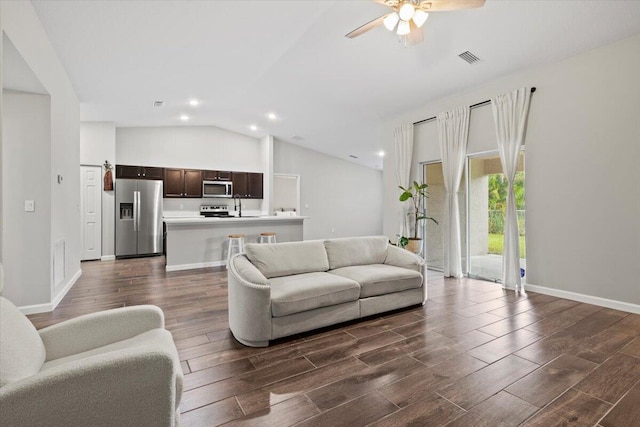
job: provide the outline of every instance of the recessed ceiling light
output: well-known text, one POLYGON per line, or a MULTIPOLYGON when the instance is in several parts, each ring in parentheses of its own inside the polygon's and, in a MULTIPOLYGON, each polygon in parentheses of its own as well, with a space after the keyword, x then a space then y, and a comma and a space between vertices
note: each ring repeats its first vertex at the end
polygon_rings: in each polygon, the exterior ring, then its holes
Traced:
POLYGON ((277 115, 275 113, 271 112, 267 114, 268 119, 271 120, 275 120, 277 119, 277 115))
POLYGON ((188 121, 189 120, 189 116, 185 115, 181 115, 180 118, 180 120, 184 121, 188 121))
POLYGON ((196 106, 200 104, 200 101, 196 99, 193 99, 189 100, 189 105, 194 106, 196 106))
POLYGON ((378 156, 380 157, 384 157, 385 156, 385 152, 382 150, 378 152, 378 156))
POLYGON ((255 125, 253 124, 249 126, 252 131, 257 131, 258 129, 259 128, 255 125))

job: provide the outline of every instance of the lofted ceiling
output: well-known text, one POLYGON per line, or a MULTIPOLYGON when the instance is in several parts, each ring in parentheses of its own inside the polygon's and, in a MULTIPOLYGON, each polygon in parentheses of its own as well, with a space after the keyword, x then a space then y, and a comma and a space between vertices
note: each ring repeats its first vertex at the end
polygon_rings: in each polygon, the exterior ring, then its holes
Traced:
POLYGON ((543 65, 640 33, 640 1, 603 0, 567 1, 488 0, 483 8, 452 12, 433 13, 425 25, 425 43, 406 47, 381 26, 353 40, 343 35, 389 10, 384 6, 368 0, 343 1, 47 1, 33 0, 34 7, 79 96, 83 121, 114 121, 118 127, 143 126, 215 126, 259 138, 269 133, 283 140, 375 168, 383 166, 377 154, 381 148, 380 123, 386 119, 429 102, 525 68, 543 65), (471 66, 457 56, 468 49, 483 60, 471 66), (190 97, 202 101, 198 108, 187 105, 190 97), (274 122, 267 119, 266 113, 273 111, 279 116, 274 122), (165 101, 164 108, 152 107, 155 100, 165 101), (189 114, 189 122, 179 120, 181 114, 189 114), (259 126, 257 131, 250 130, 251 123, 259 126))

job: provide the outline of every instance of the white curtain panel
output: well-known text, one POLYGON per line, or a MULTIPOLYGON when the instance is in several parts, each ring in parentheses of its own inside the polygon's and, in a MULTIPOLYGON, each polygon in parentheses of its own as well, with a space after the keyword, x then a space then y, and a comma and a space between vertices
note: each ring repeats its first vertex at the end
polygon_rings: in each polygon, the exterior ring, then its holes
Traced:
POLYGON ((448 277, 463 277, 461 254, 461 240, 458 193, 466 156, 468 139, 469 117, 469 107, 461 107, 448 112, 440 113, 437 117, 440 147, 441 148, 444 182, 447 195, 445 206, 445 218, 443 222, 444 244, 444 275, 448 277))
POLYGON ((515 176, 521 147, 524 142, 531 94, 530 88, 524 87, 508 93, 503 94, 491 99, 501 163, 506 178, 508 182, 507 195, 507 207, 504 230, 503 283, 503 287, 521 292, 519 237, 515 196, 513 188, 513 183, 515 176))
MULTIPOLYGON (((394 149, 396 172, 396 184, 399 186, 408 187, 410 183, 410 175, 413 149, 414 127, 412 123, 408 123, 397 126, 394 130, 394 149)), ((401 215, 398 235, 410 237, 410 219, 407 214, 410 207, 408 203, 403 203, 401 209, 401 215)), ((398 198, 400 194, 400 190, 398 188, 398 198)))

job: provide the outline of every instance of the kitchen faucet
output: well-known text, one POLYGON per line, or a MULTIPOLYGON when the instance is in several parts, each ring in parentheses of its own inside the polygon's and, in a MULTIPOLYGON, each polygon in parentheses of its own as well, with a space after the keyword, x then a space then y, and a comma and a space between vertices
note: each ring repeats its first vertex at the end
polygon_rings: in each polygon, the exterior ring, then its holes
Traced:
POLYGON ((240 195, 239 194, 235 194, 233 197, 234 203, 234 210, 238 211, 238 217, 242 217, 242 211, 241 200, 242 200, 240 195), (236 206, 236 196, 238 200, 238 204, 236 206))

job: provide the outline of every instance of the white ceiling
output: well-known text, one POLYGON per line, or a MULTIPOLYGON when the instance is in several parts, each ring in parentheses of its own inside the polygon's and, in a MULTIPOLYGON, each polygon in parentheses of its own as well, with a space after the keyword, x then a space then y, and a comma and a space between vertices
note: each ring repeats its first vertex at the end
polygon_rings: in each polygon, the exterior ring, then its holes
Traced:
POLYGON ((118 126, 215 126, 258 137, 268 133, 287 141, 369 166, 381 168, 379 127, 383 120, 442 97, 478 85, 514 71, 553 62, 640 32, 640 1, 548 1, 488 0, 483 8, 455 12, 433 13, 425 25, 425 43, 405 48, 394 35, 380 27, 355 39, 345 39, 344 34, 387 11, 386 7, 371 1, 34 1, 32 2, 82 102, 82 121, 113 121, 118 126), (456 56, 469 49, 484 61, 471 67, 456 56), (186 105, 191 96, 203 101, 197 109, 186 105), (279 114, 279 120, 270 123, 265 116, 270 110, 279 114), (166 101, 162 109, 151 106, 156 99, 166 101), (192 118, 185 124, 178 119, 184 112, 192 118), (259 125, 259 132, 250 131, 249 124, 259 125), (349 159, 349 153, 358 156, 358 160, 349 159))

